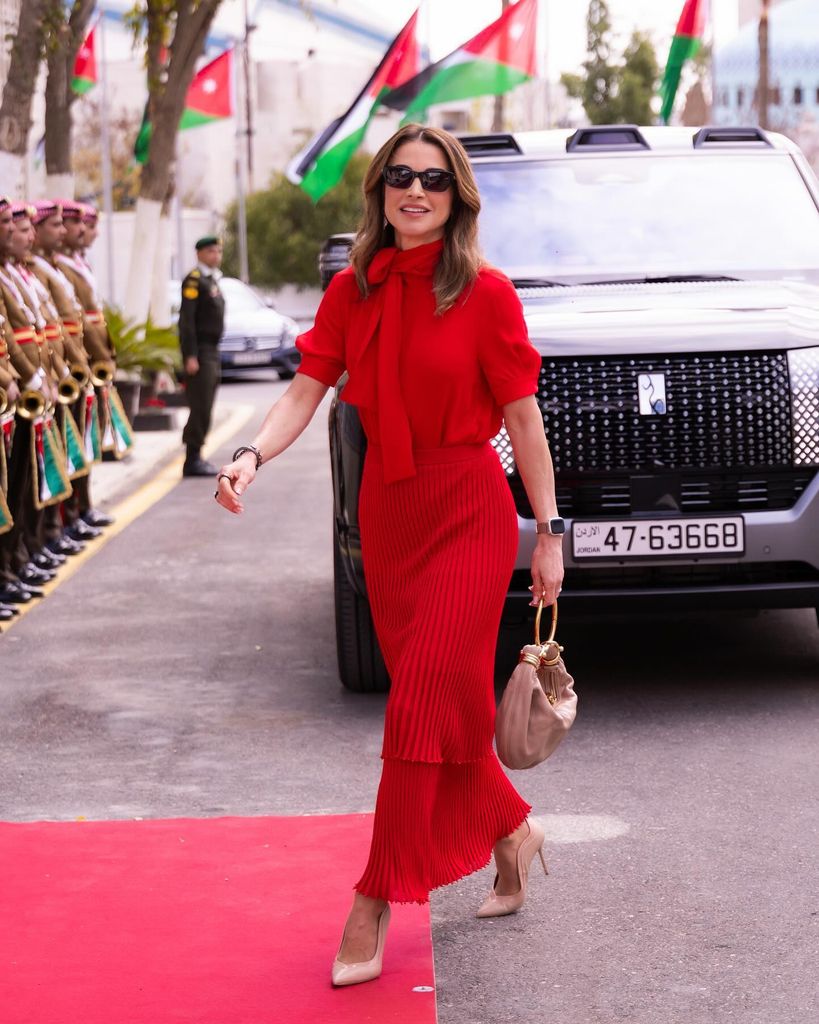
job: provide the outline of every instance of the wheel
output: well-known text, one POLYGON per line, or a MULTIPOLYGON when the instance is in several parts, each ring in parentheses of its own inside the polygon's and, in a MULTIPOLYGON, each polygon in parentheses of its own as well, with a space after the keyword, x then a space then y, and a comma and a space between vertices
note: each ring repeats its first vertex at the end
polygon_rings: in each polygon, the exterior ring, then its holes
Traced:
POLYGON ((334 530, 334 585, 338 666, 340 679, 346 689, 356 692, 387 692, 391 684, 375 633, 368 601, 357 594, 350 583, 343 564, 337 536, 334 530))
POLYGON ((279 380, 286 381, 292 380, 295 376, 295 371, 284 369, 278 369, 277 372, 279 380))

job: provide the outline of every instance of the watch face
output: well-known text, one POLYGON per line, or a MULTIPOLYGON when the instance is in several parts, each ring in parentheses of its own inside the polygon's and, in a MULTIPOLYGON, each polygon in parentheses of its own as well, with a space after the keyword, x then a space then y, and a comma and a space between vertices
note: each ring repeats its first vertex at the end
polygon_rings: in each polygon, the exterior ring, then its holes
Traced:
POLYGON ((552 518, 549 523, 552 535, 560 535, 564 534, 566 529, 565 522, 562 518, 552 518))

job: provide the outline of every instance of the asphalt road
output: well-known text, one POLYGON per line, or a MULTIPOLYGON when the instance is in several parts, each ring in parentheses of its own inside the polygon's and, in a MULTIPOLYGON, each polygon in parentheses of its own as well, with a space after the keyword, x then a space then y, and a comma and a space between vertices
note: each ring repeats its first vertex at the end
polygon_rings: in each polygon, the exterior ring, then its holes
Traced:
MULTIPOLYGON (((817 897, 817 709, 819 705, 819 633, 813 611, 765 613, 755 618, 656 617, 562 623, 561 639, 580 694, 579 719, 569 739, 548 764, 515 779, 546 825, 550 876, 533 872, 528 906, 516 917, 479 922, 472 916, 493 878, 489 869, 433 895, 432 906, 440 1024, 723 1024, 802 1024, 816 1020, 819 901, 817 897)), ((186 480, 138 519, 0 641, 0 817, 6 820, 335 813, 372 810, 378 778, 384 696, 349 695, 336 681, 331 564, 331 499, 324 409, 298 444, 260 475, 241 520, 216 509, 210 481, 186 480)), ((260 375, 257 381, 225 385, 226 392, 263 407, 285 387, 260 375)), ((510 670, 520 633, 503 635, 501 664, 510 670)))

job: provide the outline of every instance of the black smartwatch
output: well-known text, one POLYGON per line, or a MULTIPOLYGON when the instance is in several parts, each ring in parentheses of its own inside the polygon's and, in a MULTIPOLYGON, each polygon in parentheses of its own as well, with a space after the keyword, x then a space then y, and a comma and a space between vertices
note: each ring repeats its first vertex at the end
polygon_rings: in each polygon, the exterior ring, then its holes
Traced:
POLYGON ((563 535, 566 531, 566 526, 563 518, 558 516, 550 518, 547 522, 538 522, 536 525, 536 534, 563 535))

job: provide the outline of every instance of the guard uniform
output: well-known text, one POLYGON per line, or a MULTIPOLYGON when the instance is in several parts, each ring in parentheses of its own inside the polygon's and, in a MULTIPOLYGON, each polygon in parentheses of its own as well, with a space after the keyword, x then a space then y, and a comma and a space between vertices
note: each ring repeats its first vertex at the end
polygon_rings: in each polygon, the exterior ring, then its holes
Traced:
MULTIPOLYGON (((191 476, 212 476, 217 469, 201 458, 201 450, 210 427, 213 407, 220 378, 219 344, 224 326, 225 301, 218 282, 222 274, 215 268, 208 268, 201 264, 188 273, 182 284, 182 294, 179 318, 179 334, 183 361, 195 356, 200 366, 196 374, 186 374, 186 390, 190 413, 182 435, 186 449, 186 458, 183 474, 191 476)), ((207 236, 196 243, 197 251, 220 243, 215 236, 207 236)))

